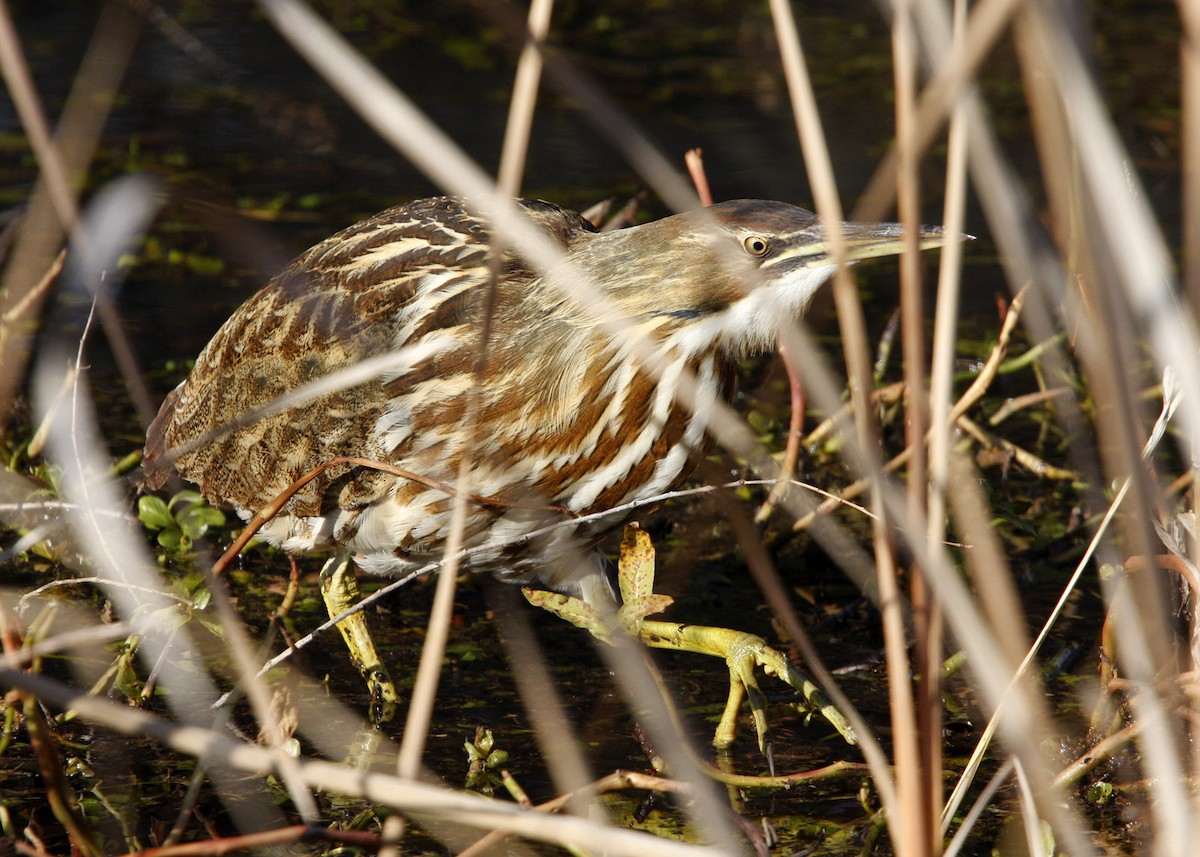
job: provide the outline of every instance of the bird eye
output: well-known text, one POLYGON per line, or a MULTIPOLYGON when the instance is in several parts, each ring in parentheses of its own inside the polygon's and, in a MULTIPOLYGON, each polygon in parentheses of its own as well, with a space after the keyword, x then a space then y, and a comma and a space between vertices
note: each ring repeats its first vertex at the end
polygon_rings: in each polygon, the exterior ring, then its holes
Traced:
POLYGON ((754 235, 746 237, 743 241, 744 249, 751 255, 760 257, 765 255, 770 248, 768 240, 762 236, 754 235))

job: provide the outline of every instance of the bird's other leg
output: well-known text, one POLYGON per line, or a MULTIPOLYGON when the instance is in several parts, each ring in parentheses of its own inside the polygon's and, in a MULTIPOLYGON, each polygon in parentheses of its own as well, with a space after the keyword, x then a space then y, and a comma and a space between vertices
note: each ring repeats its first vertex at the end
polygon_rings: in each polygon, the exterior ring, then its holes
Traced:
MULTIPOLYGON (((399 697, 388 672, 378 654, 368 628, 363 612, 359 609, 337 622, 337 627, 350 653, 352 661, 367 682, 370 699, 369 715, 373 723, 387 722, 394 716, 399 697)), ((340 550, 326 562, 320 574, 321 591, 330 617, 336 618, 350 610, 361 600, 349 554, 340 550)))

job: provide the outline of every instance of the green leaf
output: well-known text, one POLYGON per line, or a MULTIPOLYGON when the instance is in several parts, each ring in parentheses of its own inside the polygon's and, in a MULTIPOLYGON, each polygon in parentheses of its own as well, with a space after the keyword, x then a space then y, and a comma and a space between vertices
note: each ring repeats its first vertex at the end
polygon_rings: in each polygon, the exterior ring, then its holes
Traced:
POLYGON ((192 570, 187 572, 178 578, 181 585, 181 591, 184 596, 189 598, 193 597, 195 593, 206 586, 206 579, 204 573, 198 570, 192 570))
POLYGON ((206 587, 201 587, 194 592, 192 598, 193 607, 198 610, 205 610, 211 601, 211 591, 206 587))
POLYGON ((219 510, 207 505, 198 505, 190 508, 178 517, 179 526, 186 534, 194 540, 203 536, 210 526, 221 526, 224 522, 224 514, 219 510))
POLYGON ((153 610, 151 615, 163 630, 173 630, 186 624, 189 619, 189 615, 174 605, 153 610))
POLYGON ((224 525, 226 521, 226 517, 224 513, 221 509, 211 506, 206 503, 195 510, 195 512, 198 516, 202 517, 206 525, 210 527, 219 527, 224 525))
POLYGON ((201 616, 197 616, 196 619, 202 626, 219 639, 224 639, 225 633, 223 626, 217 621, 201 616))
POLYGON ((166 503, 160 498, 149 495, 144 495, 138 499, 138 519, 147 527, 154 530, 161 530, 167 527, 174 526, 174 521, 166 503))
POLYGON ((468 741, 464 742, 464 749, 468 757, 468 764, 474 764, 482 761, 483 757, 476 745, 468 741))
POLYGON ((169 509, 174 510, 175 506, 179 504, 201 504, 205 502, 203 496, 200 492, 193 489, 184 489, 175 494, 171 499, 168 505, 169 509))
MULTIPOLYGON (((170 553, 177 553, 184 549, 183 544, 186 537, 180 530, 173 526, 169 529, 164 529, 160 531, 157 537, 157 542, 170 553)), ((190 546, 190 540, 188 542, 190 546)))
POLYGON ((168 584, 171 590, 181 598, 190 600, 191 596, 191 591, 185 580, 179 577, 171 577, 168 584))

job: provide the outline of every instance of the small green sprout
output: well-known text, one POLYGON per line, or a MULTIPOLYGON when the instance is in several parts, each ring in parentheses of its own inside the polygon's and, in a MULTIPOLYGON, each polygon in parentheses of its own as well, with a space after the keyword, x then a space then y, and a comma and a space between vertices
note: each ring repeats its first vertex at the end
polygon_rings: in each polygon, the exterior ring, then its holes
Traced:
POLYGON ((1087 801, 1096 806, 1104 806, 1111 802, 1114 795, 1114 786, 1109 782, 1101 780, 1093 784, 1087 791, 1087 801))
POLYGON ((476 791, 491 796, 501 779, 496 772, 503 769, 509 759, 508 752, 496 747, 493 734, 490 729, 481 726, 476 729, 475 741, 464 741, 464 746, 468 759, 468 774, 465 786, 468 790, 476 791))

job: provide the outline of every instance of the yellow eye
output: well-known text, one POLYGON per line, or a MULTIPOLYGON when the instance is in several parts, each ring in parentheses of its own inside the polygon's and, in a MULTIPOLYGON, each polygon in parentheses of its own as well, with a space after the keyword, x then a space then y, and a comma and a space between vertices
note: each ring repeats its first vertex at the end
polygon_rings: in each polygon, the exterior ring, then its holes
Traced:
POLYGON ((759 257, 766 255, 770 248, 768 240, 762 236, 754 235, 749 235, 743 241, 743 247, 749 254, 759 257))

